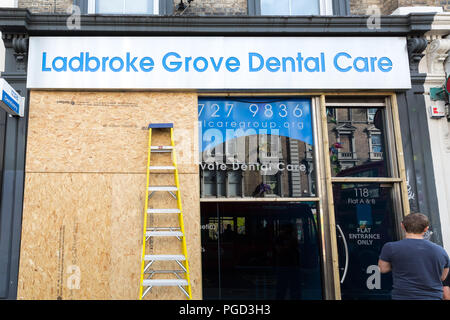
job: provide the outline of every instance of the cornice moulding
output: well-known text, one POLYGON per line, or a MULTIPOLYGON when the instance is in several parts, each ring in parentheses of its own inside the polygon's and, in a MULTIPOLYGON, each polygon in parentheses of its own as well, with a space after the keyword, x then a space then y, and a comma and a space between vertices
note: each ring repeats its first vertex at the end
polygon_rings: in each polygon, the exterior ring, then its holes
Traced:
POLYGON ((258 36, 296 36, 307 35, 338 36, 395 36, 420 35, 430 30, 430 26, 433 21, 434 14, 416 13, 404 16, 381 16, 379 29, 368 29, 367 24, 369 16, 209 16, 140 16, 126 15, 122 16, 112 15, 81 15, 81 30, 68 30, 67 25, 67 19, 70 15, 54 14, 32 14, 26 9, 12 9, 0 8, 0 31, 7 32, 26 32, 31 36, 38 36, 42 35, 51 36, 101 35, 105 36, 122 35, 178 35, 187 36, 191 35, 258 36))

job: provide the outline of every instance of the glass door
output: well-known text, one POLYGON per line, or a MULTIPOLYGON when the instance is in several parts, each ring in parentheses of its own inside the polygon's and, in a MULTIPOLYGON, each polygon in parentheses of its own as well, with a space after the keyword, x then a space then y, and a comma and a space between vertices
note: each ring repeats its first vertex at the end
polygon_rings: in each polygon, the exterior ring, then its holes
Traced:
POLYGON ((202 231, 202 247, 203 299, 301 300, 322 300, 322 292, 319 239, 317 221, 317 209, 315 203, 284 203, 280 204, 251 202, 240 203, 232 202, 201 203, 202 231))
POLYGON ((391 274, 381 274, 378 269, 378 258, 383 245, 387 242, 396 240, 395 235, 395 219, 392 201, 392 185, 376 183, 335 183, 333 187, 339 255, 340 278, 342 299, 346 300, 359 299, 367 300, 374 299, 389 299, 392 282, 391 274))
POLYGON ((346 300, 361 299, 389 299, 392 286, 391 274, 383 275, 378 270, 378 258, 383 245, 388 242, 397 240, 399 220, 403 210, 400 189, 402 181, 395 142, 394 126, 395 120, 388 99, 348 98, 329 98, 326 103, 327 123, 331 175, 339 264, 341 298, 346 300))

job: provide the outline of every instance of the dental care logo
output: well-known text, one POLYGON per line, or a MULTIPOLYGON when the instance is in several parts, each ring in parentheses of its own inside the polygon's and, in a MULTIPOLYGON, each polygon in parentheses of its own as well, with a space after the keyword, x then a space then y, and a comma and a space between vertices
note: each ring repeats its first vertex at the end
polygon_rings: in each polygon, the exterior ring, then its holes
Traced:
MULTIPOLYGON (((106 56, 98 57, 88 52, 81 52, 75 57, 57 56, 52 59, 48 59, 48 52, 42 52, 42 72, 49 72, 53 71, 58 72, 123 72, 151 72, 156 66, 155 59, 149 56, 140 57, 134 55, 130 52, 126 52, 124 56, 106 56)), ((326 55, 323 51, 317 56, 306 57, 299 51, 295 56, 277 57, 265 57, 261 54, 256 52, 248 52, 248 72, 256 72, 267 71, 271 72, 296 73, 306 72, 313 73, 325 73, 327 69, 326 55)), ((202 73, 208 71, 217 72, 221 71, 234 73, 240 70, 242 66, 241 60, 236 57, 190 57, 182 57, 178 52, 168 52, 163 56, 160 64, 166 72, 193 72, 202 73)), ((347 52, 338 52, 332 59, 334 68, 339 72, 345 73, 353 70, 360 73, 367 72, 390 72, 393 68, 393 63, 391 59, 385 56, 379 57, 354 57, 347 52)))

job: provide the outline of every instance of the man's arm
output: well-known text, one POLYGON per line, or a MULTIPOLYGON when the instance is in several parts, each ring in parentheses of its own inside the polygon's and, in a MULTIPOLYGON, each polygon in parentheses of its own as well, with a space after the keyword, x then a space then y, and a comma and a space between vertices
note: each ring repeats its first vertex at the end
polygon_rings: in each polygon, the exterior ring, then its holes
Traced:
POLYGON ((449 272, 449 268, 444 268, 441 278, 441 281, 444 281, 446 279, 449 272))
POLYGON ((450 287, 448 286, 444 286, 443 289, 443 296, 444 300, 450 300, 450 287))
POLYGON ((450 278, 448 275, 447 279, 444 280, 443 285, 443 299, 446 300, 450 300, 450 278))
MULTIPOLYGON (((384 261, 380 259, 379 258, 378 264, 381 273, 387 273, 391 271, 391 264, 388 262, 384 261)), ((448 272, 448 269, 447 270, 448 272)))

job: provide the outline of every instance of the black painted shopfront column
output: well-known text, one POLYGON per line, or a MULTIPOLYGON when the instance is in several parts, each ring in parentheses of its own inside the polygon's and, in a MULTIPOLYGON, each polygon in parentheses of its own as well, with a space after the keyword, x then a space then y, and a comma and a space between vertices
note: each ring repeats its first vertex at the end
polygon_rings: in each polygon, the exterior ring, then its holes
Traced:
POLYGON ((431 227, 433 234, 431 240, 436 243, 442 245, 442 237, 436 186, 435 183, 429 132, 428 130, 427 117, 428 117, 424 95, 425 91, 424 86, 426 74, 419 73, 418 65, 424 55, 424 51, 428 43, 425 38, 416 37, 408 39, 408 52, 410 60, 410 68, 412 88, 408 91, 397 94, 398 105, 400 117, 400 122, 408 188, 408 195, 411 212, 420 212, 429 216, 431 227))
POLYGON ((14 117, 4 114, 1 119, 4 130, 4 138, 3 151, 3 162, 0 210, 0 299, 16 299, 17 293, 19 263, 24 184, 25 153, 26 145, 26 136, 28 116, 28 93, 26 88, 27 72, 28 35, 21 33, 3 33, 2 35, 6 50, 5 61, 5 72, 0 75, 22 96, 26 97, 24 118, 14 117))

